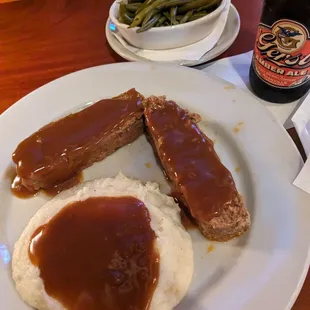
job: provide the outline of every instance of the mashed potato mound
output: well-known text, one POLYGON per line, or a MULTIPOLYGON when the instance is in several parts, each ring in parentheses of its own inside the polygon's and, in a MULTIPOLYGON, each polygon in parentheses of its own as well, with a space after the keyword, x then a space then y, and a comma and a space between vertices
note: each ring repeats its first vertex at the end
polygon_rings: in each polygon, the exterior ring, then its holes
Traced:
POLYGON ((157 236, 156 243, 160 258, 160 272, 158 284, 152 299, 150 310, 171 310, 178 304, 187 292, 192 278, 194 265, 191 238, 182 225, 180 217, 180 209, 171 197, 160 193, 158 185, 154 183, 143 184, 139 181, 127 178, 120 174, 115 178, 99 179, 81 184, 58 195, 43 206, 30 221, 15 245, 12 262, 13 277, 17 289, 23 300, 31 306, 39 310, 57 309, 61 310, 66 309, 58 301, 47 295, 40 274, 39 268, 32 264, 28 255, 28 247, 31 237, 36 229, 47 222, 63 208, 72 202, 85 200, 90 197, 107 196, 105 197, 132 196, 142 201, 148 209, 151 217, 151 226, 157 236))

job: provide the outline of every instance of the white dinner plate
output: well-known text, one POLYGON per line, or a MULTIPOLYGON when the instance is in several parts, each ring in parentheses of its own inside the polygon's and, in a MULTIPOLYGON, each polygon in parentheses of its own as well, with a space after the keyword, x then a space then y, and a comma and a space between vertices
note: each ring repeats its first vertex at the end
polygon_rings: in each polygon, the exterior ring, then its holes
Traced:
MULTIPOLYGON (((168 61, 163 63, 171 63, 184 66, 194 66, 202 64, 211 60, 215 58, 226 51, 233 43, 236 39, 240 29, 240 18, 239 14, 237 10, 233 4, 231 4, 226 24, 223 32, 219 40, 213 49, 212 49, 201 57, 199 60, 188 60, 168 61)), ((150 62, 150 60, 137 55, 129 50, 120 43, 114 36, 109 26, 111 21, 108 18, 106 25, 106 37, 108 42, 113 50, 122 57, 130 61, 145 62, 150 62)))
MULTIPOLYGON (((203 119, 200 126, 215 142, 216 149, 223 163, 230 169, 252 218, 252 229, 242 237, 226 243, 209 242, 196 231, 192 231, 195 257, 195 273, 189 292, 176 310, 289 310, 299 293, 309 265, 310 213, 310 196, 293 186, 292 183, 303 163, 298 151, 284 129, 265 108, 244 92, 223 81, 212 78, 199 71, 180 67, 135 63, 120 63, 87 69, 65 76, 46 85, 20 100, 0 117, 0 143, 1 147, 0 168, 1 181, 0 186, 0 310, 22 310, 28 308, 21 300, 15 290, 11 275, 10 259, 14 244, 29 220, 43 203, 50 199, 43 194, 29 199, 19 199, 11 195, 7 169, 12 164, 11 155, 18 143, 44 125, 70 112, 76 111, 89 102, 117 95, 133 87, 145 95, 165 95, 190 111, 200 113, 203 119), (214 246, 214 251, 209 253, 210 246, 214 246)), ((132 144, 121 149, 105 160, 85 170, 83 179, 88 180, 99 177, 115 176, 121 170, 126 176, 159 182, 163 192, 169 191, 164 177, 155 160, 152 149, 143 135, 132 144)))

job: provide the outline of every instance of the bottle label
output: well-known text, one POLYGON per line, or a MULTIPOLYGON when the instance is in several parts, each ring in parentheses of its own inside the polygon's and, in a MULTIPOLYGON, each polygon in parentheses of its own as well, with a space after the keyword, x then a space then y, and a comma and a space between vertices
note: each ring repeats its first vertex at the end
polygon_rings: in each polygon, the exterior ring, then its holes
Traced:
POLYGON ((274 87, 287 89, 297 87, 302 85, 309 81, 310 77, 310 39, 309 32, 306 27, 299 23, 291 20, 283 19, 277 21, 271 26, 261 23, 259 25, 253 55, 253 67, 259 77, 266 83, 274 87))

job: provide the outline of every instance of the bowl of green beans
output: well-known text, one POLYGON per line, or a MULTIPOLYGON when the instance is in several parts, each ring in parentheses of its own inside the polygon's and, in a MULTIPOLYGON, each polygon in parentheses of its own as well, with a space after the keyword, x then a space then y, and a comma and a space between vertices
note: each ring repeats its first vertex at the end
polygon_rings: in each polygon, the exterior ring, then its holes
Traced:
POLYGON ((157 50, 171 49, 181 47, 195 43, 207 37, 216 27, 218 20, 226 5, 226 0, 116 0, 112 5, 110 9, 110 18, 124 39, 133 46, 144 49, 157 50))

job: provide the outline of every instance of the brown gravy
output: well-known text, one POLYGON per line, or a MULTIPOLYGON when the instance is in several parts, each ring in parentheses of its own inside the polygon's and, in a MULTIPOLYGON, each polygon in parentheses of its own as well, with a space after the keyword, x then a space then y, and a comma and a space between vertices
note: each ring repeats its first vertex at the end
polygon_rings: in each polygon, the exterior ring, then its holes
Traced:
POLYGON ((39 268, 46 292, 70 310, 144 310, 148 309, 159 277, 159 257, 155 247, 155 234, 150 225, 150 217, 147 209, 141 201, 132 197, 97 197, 73 203, 65 207, 46 224, 37 229, 33 235, 29 247, 29 255, 31 262, 39 268))
POLYGON ((189 211, 187 206, 182 202, 182 199, 180 199, 180 194, 177 192, 174 191, 170 193, 169 196, 174 198, 174 199, 178 204, 181 210, 180 215, 182 224, 186 230, 189 230, 198 228, 197 223, 196 223, 194 218, 191 215, 189 211))
POLYGON ((214 144, 199 128, 191 119, 186 111, 173 102, 166 102, 165 105, 153 108, 146 109, 145 114, 148 130, 154 140, 159 156, 168 176, 172 180, 177 191, 181 192, 183 197, 187 204, 193 217, 200 221, 208 220, 219 212, 222 207, 227 203, 233 200, 237 193, 234 181, 230 172, 221 162, 214 149, 214 144))
POLYGON ((72 178, 80 171, 99 159, 101 154, 109 151, 99 146, 101 141, 107 137, 116 127, 124 124, 136 114, 142 115, 143 109, 140 103, 139 94, 134 90, 127 91, 128 100, 114 99, 106 99, 99 101, 77 113, 71 114, 57 121, 51 123, 45 126, 21 142, 17 147, 12 156, 13 161, 16 165, 17 174, 22 180, 23 185, 29 189, 48 188, 72 178))
POLYGON ((39 192, 37 191, 33 190, 30 190, 23 185, 20 177, 16 176, 15 177, 12 182, 11 187, 11 191, 13 195, 19 198, 24 198, 22 199, 30 198, 34 196, 39 192))
POLYGON ((83 182, 83 173, 81 172, 78 173, 73 176, 73 177, 66 181, 55 185, 49 188, 43 189, 42 192, 43 192, 47 195, 52 197, 63 191, 79 184, 83 182))
POLYGON ((17 176, 15 171, 14 175, 11 179, 11 191, 14 196, 24 199, 34 197, 38 192, 42 192, 49 196, 53 197, 62 191, 70 188, 83 182, 83 176, 82 172, 81 172, 77 174, 72 178, 62 183, 58 184, 46 189, 37 191, 35 190, 31 190, 25 187, 22 183, 20 177, 17 176))
POLYGON ((181 214, 180 212, 181 218, 181 220, 182 224, 186 230, 188 230, 197 229, 198 227, 194 219, 190 214, 189 211, 185 210, 186 209, 181 209, 181 214))
POLYGON ((28 198, 33 197, 36 193, 36 191, 30 191, 22 185, 21 179, 17 177, 16 172, 16 168, 13 166, 8 166, 3 176, 3 179, 10 181, 11 185, 10 188, 13 195, 19 198, 28 198))

